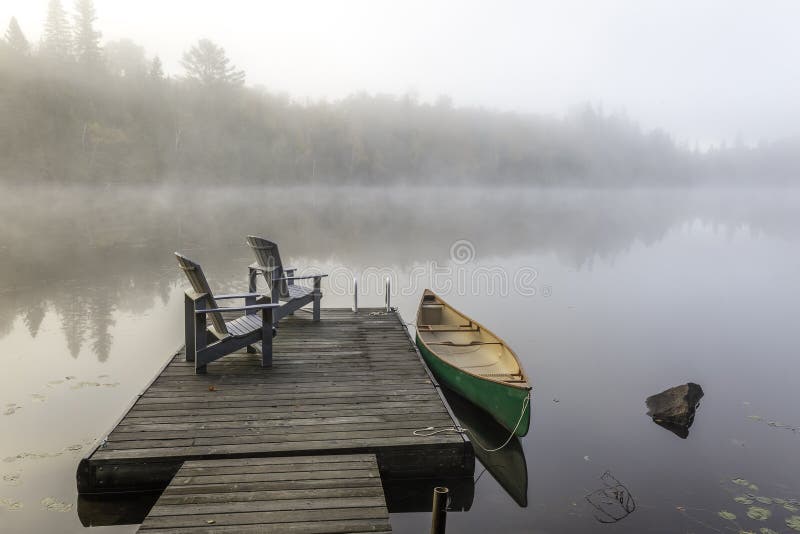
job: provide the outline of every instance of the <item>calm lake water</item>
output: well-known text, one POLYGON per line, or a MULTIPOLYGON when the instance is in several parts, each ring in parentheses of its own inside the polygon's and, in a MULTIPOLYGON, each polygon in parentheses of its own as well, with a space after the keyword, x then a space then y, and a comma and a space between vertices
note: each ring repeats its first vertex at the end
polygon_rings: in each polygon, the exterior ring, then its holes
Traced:
MULTIPOLYGON (((325 283, 323 306, 344 307, 352 305, 352 276, 360 277, 360 306, 381 305, 384 277, 392 278, 392 302, 410 323, 423 288, 429 287, 503 337, 521 357, 534 385, 532 431, 496 456, 483 456, 496 475, 477 464, 471 502, 448 517, 449 532, 737 532, 742 531, 791 532, 792 516, 800 531, 800 330, 797 317, 800 300, 800 190, 593 190, 307 189, 228 189, 187 195, 177 190, 143 191, 110 186, 103 190, 10 190, 0 202, 0 532, 84 532, 75 486, 76 463, 112 425, 182 341, 182 279, 171 253, 176 249, 202 263, 215 289, 245 289, 250 253, 242 239, 250 232, 279 241, 286 264, 333 274, 325 283), (706 391, 688 438, 682 439, 646 417, 645 397, 690 380, 706 391), (608 484, 625 486, 617 501, 608 484)), ((396 513, 390 518, 396 533, 425 532, 429 513, 396 513)), ((134 532, 137 525, 93 527, 93 531, 134 532)), ((504 436, 489 435, 487 445, 499 445, 504 436)))

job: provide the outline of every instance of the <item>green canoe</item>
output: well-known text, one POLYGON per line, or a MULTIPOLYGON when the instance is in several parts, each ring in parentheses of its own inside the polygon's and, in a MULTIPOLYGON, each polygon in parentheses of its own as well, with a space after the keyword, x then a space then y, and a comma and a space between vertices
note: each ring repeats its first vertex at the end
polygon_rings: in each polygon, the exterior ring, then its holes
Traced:
POLYGON ((521 437, 528 433, 530 421, 530 384, 517 356, 502 340, 483 326, 457 311, 431 291, 426 289, 421 300, 416 320, 417 330, 416 342, 425 361, 438 380, 486 411, 505 428, 521 437))

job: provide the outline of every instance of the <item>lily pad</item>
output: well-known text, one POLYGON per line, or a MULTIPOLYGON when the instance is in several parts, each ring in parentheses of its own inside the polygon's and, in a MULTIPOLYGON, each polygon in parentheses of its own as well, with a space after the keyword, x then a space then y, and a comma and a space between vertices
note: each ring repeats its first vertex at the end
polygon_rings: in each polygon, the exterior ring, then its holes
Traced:
POLYGON ((23 505, 18 501, 11 499, 4 498, 0 498, 0 506, 4 507, 11 511, 18 511, 22 509, 23 505))
POLYGON ((785 522, 788 527, 793 530, 800 532, 800 516, 795 515, 790 517, 786 518, 785 522))
POLYGON ((3 481, 8 484, 16 486, 20 484, 20 475, 19 471, 14 473, 9 473, 3 476, 3 481))
POLYGON ((769 498, 769 497, 759 496, 754 499, 760 503, 769 505, 773 503, 772 499, 769 498))
POLYGON ((736 515, 725 510, 718 512, 719 517, 724 518, 722 519, 730 520, 732 521, 736 519, 736 515))
POLYGON ((772 513, 768 509, 761 507, 756 506, 752 506, 748 508, 747 515, 750 518, 759 521, 764 521, 771 517, 772 513))
POLYGON ((51 497, 46 498, 42 499, 41 503, 44 508, 49 511, 60 512, 69 512, 72 508, 72 504, 65 503, 57 500, 51 497))
POLYGON ((749 486, 750 484, 747 480, 740 478, 735 478, 737 479, 732 479, 732 482, 735 484, 743 486, 749 486))
POLYGON ((746 505, 754 504, 753 503, 754 501, 748 497, 744 495, 734 497, 734 501, 741 504, 746 505))
POLYGON ((792 512, 796 512, 800 511, 800 508, 794 505, 789 503, 787 503, 783 504, 783 506, 787 511, 792 512))
POLYGON ((759 533, 762 534, 779 534, 778 532, 773 530, 769 528, 764 527, 764 528, 759 529, 759 533))
POLYGON ((751 484, 747 487, 751 490, 754 491, 758 491, 759 489, 759 487, 758 486, 754 484, 751 484))

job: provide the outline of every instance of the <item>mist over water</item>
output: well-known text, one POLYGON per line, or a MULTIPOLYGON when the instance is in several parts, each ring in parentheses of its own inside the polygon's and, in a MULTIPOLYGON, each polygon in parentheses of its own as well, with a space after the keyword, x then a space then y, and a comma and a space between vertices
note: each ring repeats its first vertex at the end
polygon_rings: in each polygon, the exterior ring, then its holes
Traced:
MULTIPOLYGON (((285 261, 303 269, 333 273, 323 284, 324 307, 352 306, 351 275, 360 277, 360 306, 383 304, 383 275, 392 275, 393 303, 410 322, 423 287, 439 288, 445 298, 501 335, 519 353, 534 385, 532 432, 521 441, 528 479, 527 508, 502 488, 520 488, 486 473, 477 482, 469 511, 451 513, 448 521, 456 532, 479 532, 498 527, 510 531, 587 532, 599 526, 585 494, 604 486, 599 477, 608 469, 636 498, 637 510, 610 528, 622 532, 645 532, 659 525, 700 530, 703 523, 721 529, 728 525, 716 512, 730 509, 743 527, 757 525, 734 500, 739 477, 759 486, 758 496, 783 499, 798 498, 795 426, 797 341, 791 321, 800 290, 794 279, 800 263, 796 233, 800 193, 788 188, 546 189, 302 187, 287 188, 235 187, 197 189, 117 187, 13 188, 0 201, 4 222, 1 242, 0 360, 7 370, 0 389, 4 438, 0 448, 3 504, 4 523, 17 531, 81 532, 73 477, 79 456, 107 432, 131 400, 182 341, 182 292, 184 283, 171 255, 175 249, 202 263, 214 290, 244 290, 250 255, 243 236, 260 233, 280 243, 285 261), (645 414, 644 397, 686 381, 699 382, 707 393, 686 441, 653 424, 645 414), (514 285, 514 274, 526 268, 535 274, 522 289, 514 285), (456 242, 472 247, 466 262, 452 254, 456 242), (480 278, 480 272, 507 273, 509 284, 504 290, 499 277, 480 278)), ((428 514, 394 513, 391 520, 396 532, 417 532, 429 522, 428 514)), ((777 506, 768 524, 778 531, 789 511, 777 506)), ((112 527, 131 533, 136 525, 112 527)))

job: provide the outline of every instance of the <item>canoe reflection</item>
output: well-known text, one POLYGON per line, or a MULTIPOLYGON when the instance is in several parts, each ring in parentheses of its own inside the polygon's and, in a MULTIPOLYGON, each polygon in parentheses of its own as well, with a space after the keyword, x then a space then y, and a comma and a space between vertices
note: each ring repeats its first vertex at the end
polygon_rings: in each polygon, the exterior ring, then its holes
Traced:
POLYGON ((502 445, 509 437, 509 431, 496 422, 490 415, 453 391, 442 386, 442 391, 461 425, 469 430, 468 435, 472 442, 476 458, 520 507, 527 507, 528 474, 525 454, 518 436, 513 436, 507 445, 495 452, 485 452, 502 445))

